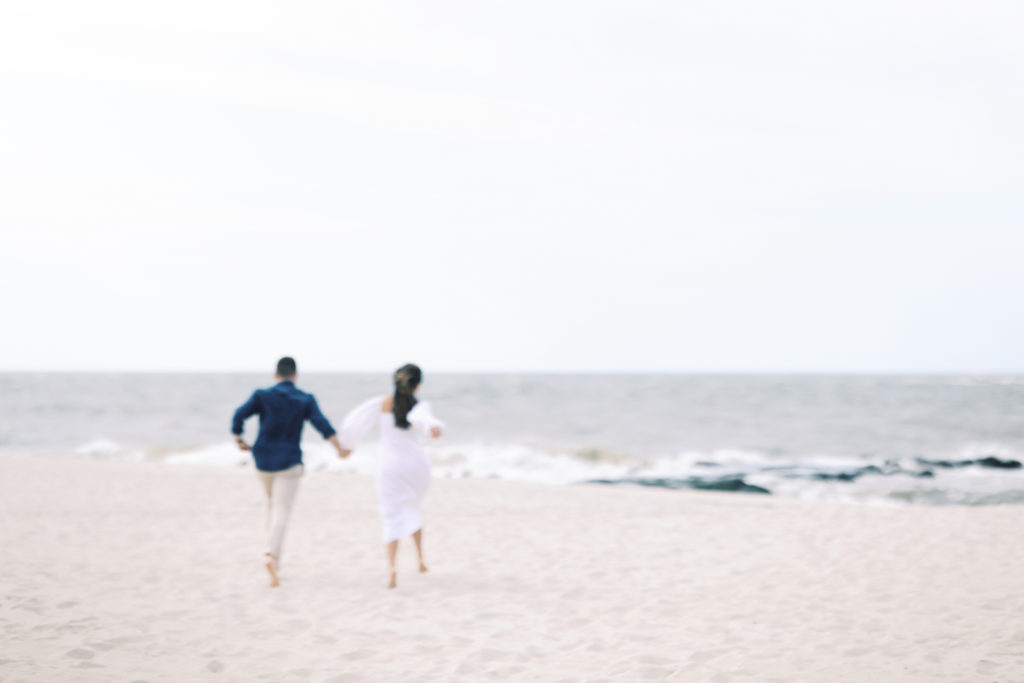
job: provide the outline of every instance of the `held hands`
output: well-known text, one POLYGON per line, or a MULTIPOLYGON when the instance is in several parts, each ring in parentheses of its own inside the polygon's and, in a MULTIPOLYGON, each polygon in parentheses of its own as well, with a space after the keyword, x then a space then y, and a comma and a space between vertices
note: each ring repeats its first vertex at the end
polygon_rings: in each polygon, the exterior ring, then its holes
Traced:
POLYGON ((246 443, 240 435, 235 437, 236 444, 241 451, 251 451, 251 447, 246 443))
POLYGON ((430 427, 430 434, 431 438, 436 439, 440 437, 442 433, 441 427, 436 426, 430 427))
POLYGON ((328 440, 335 448, 338 454, 338 458, 344 459, 348 457, 351 453, 351 449, 345 449, 340 442, 336 434, 329 437, 328 440))

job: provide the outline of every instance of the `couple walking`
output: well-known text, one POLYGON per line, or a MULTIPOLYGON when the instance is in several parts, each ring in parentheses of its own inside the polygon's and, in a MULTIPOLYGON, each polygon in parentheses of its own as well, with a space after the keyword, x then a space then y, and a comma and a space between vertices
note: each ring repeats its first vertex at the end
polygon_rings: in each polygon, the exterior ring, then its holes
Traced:
POLYGON ((394 395, 374 397, 360 404, 345 417, 339 434, 322 413, 314 397, 296 387, 297 368, 294 359, 285 356, 278 361, 276 373, 277 384, 267 389, 258 389, 233 415, 232 430, 239 448, 251 452, 268 501, 267 546, 265 562, 272 588, 278 586, 281 551, 290 515, 304 469, 300 444, 303 425, 308 420, 335 448, 340 458, 347 458, 360 440, 375 426, 379 427, 379 458, 376 481, 389 567, 388 588, 394 588, 397 580, 396 563, 398 540, 409 535, 413 537, 421 572, 428 571, 423 560, 421 506, 430 483, 430 463, 419 439, 424 436, 438 438, 444 425, 433 416, 428 403, 418 401, 415 395, 422 381, 422 373, 416 365, 408 364, 394 372, 394 395), (251 447, 242 438, 244 421, 253 415, 260 415, 259 435, 251 447))

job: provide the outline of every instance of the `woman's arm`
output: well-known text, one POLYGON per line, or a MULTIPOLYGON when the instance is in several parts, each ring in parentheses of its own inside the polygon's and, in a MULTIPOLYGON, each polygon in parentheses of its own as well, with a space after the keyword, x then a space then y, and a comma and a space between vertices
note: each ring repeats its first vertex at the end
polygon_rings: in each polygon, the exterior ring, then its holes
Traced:
POLYGON ((424 436, 429 436, 433 438, 439 438, 445 425, 444 423, 435 417, 433 413, 429 402, 423 401, 419 401, 409 413, 408 420, 418 432, 424 436))
POLYGON ((338 436, 343 453, 351 452, 372 428, 376 424, 381 412, 383 397, 375 397, 364 402, 348 413, 343 420, 338 436))

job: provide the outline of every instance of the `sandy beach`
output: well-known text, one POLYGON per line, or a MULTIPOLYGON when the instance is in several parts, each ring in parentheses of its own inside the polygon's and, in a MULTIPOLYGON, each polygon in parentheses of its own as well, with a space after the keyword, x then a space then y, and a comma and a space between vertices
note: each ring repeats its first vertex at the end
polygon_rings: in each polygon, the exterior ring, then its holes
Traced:
POLYGON ((250 468, 193 467, 10 455, 0 482, 0 538, 9 555, 0 579, 0 680, 5 681, 544 681, 1024 681, 1024 546, 1019 541, 1024 507, 875 507, 801 502, 765 496, 602 487, 598 485, 548 486, 493 480, 435 479, 425 512, 427 575, 417 575, 409 543, 400 550, 399 588, 388 592, 371 480, 364 476, 318 472, 305 477, 286 544, 281 588, 269 589, 260 561, 263 513, 261 493, 250 468))

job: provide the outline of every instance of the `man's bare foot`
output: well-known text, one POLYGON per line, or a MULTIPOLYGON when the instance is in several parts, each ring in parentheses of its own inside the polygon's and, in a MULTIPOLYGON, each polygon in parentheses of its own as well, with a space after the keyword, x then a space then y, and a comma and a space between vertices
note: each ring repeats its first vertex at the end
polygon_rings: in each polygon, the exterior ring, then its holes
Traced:
POLYGON ((270 587, 279 587, 278 566, 278 561, 272 556, 266 555, 265 566, 270 576, 270 587))
POLYGON ((388 589, 392 589, 396 587, 397 583, 397 573, 394 569, 390 573, 390 577, 388 585, 388 589))
POLYGON ((422 560, 419 563, 419 572, 422 573, 426 573, 428 570, 426 566, 422 560))

